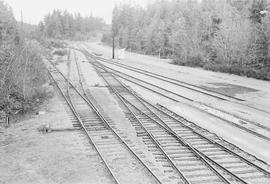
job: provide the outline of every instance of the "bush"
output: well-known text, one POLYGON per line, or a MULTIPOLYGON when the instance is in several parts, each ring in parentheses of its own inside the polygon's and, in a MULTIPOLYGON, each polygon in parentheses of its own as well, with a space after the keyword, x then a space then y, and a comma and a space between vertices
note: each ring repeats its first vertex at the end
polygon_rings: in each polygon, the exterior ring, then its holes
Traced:
POLYGON ((63 42, 58 40, 50 40, 50 47, 57 48, 65 48, 66 47, 66 43, 63 42))
POLYGON ((189 66, 202 67, 203 65, 203 61, 201 57, 199 56, 191 56, 188 58, 188 62, 186 63, 188 67, 189 66))
POLYGON ((183 61, 183 60, 176 58, 175 57, 172 61, 172 64, 181 65, 182 66, 186 66, 186 62, 183 61))
POLYGON ((68 53, 66 49, 58 49, 54 51, 53 52, 54 55, 63 56, 67 55, 68 53))
POLYGON ((256 72, 257 73, 255 69, 252 69, 248 68, 246 69, 245 70, 245 74, 247 77, 251 77, 255 78, 257 76, 256 72))
POLYGON ((237 75, 241 75, 243 72, 243 70, 241 66, 234 65, 230 67, 229 73, 237 75))
POLYGON ((203 66, 204 69, 213 71, 217 71, 225 73, 235 74, 236 75, 247 76, 247 77, 259 79, 264 80, 270 80, 270 71, 269 73, 268 69, 257 69, 245 67, 237 66, 239 65, 230 66, 218 64, 210 64, 208 63, 203 66))
POLYGON ((41 57, 41 53, 43 53, 44 49, 38 42, 34 41, 30 41, 14 46, 11 53, 6 58, 7 61, 9 61, 7 66, 1 66, 5 68, 1 73, 2 77, 2 81, 0 91, 0 110, 3 110, 8 113, 12 114, 18 111, 23 112, 27 112, 32 109, 35 105, 37 99, 41 101, 49 96, 50 90, 45 88, 44 84, 46 84, 48 80, 46 67, 44 65, 41 57))
POLYGON ((203 61, 201 57, 199 56, 189 56, 187 59, 187 60, 176 58, 173 59, 172 63, 175 64, 183 66, 199 67, 203 67, 203 61))

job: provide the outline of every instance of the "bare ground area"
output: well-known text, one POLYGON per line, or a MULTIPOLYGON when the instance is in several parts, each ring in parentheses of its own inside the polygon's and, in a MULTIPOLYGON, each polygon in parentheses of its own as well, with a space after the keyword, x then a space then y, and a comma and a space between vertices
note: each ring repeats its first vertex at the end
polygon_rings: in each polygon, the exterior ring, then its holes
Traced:
POLYGON ((41 107, 40 111, 45 111, 46 113, 42 115, 31 115, 28 119, 12 125, 10 128, 6 129, 0 128, 0 183, 14 184, 45 183, 43 184, 64 183, 112 183, 109 176, 100 159, 84 134, 80 130, 68 131, 58 131, 44 134, 38 131, 40 126, 46 124, 50 124, 53 129, 64 129, 73 128, 71 119, 72 115, 68 108, 65 106, 64 101, 59 98, 58 93, 53 98, 48 101, 41 107))

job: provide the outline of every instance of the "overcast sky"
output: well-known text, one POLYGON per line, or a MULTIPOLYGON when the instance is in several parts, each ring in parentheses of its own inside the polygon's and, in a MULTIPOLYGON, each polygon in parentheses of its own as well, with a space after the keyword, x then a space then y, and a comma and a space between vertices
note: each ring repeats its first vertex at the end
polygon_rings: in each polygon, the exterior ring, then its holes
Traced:
POLYGON ((111 16, 112 10, 115 4, 120 3, 127 2, 125 3, 139 4, 145 6, 149 2, 153 0, 4 0, 5 3, 9 5, 13 9, 14 15, 17 20, 20 20, 21 10, 23 11, 24 22, 35 24, 37 24, 43 19, 44 15, 50 12, 54 9, 58 9, 65 10, 65 9, 72 13, 80 12, 82 16, 90 15, 92 11, 93 16, 98 16, 104 18, 107 23, 111 23, 111 16))

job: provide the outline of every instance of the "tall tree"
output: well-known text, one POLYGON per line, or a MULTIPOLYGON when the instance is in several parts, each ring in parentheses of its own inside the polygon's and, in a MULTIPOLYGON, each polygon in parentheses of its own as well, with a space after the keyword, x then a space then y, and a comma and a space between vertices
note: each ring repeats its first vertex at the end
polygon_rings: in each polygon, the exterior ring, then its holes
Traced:
MULTIPOLYGON (((139 52, 173 58, 174 62, 179 64, 186 65, 202 66, 206 68, 250 76, 251 72, 253 76, 265 79, 270 77, 270 73, 268 76, 269 61, 270 25, 269 14, 261 13, 265 10, 269 10, 270 6, 269 0, 203 0, 199 1, 195 0, 156 0, 149 4, 144 8, 127 4, 118 5, 113 9, 112 26, 112 31, 118 38, 119 46, 139 52)), ((104 37, 104 42, 109 37, 104 37)))

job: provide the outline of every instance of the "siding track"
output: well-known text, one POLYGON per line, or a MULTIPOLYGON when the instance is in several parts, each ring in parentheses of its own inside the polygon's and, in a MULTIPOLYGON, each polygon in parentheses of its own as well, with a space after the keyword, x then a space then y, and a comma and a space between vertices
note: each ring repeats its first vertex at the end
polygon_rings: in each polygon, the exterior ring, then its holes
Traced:
POLYGON ((56 85, 63 96, 83 130, 86 134, 97 153, 100 157, 111 176, 113 183, 123 183, 121 184, 130 183, 165 183, 152 171, 153 169, 140 157, 144 157, 143 153, 139 153, 132 144, 133 143, 128 144, 129 140, 120 136, 121 132, 113 128, 112 122, 107 121, 94 103, 92 103, 91 98, 85 93, 80 79, 79 78, 80 84, 74 85, 69 81, 69 77, 67 78, 50 62, 48 69, 49 72, 56 85))
MULTIPOLYGON (((259 138, 270 142, 270 128, 263 125, 259 123, 243 119, 234 114, 229 113, 224 111, 200 102, 197 104, 196 108, 224 121, 231 125, 251 134, 259 138), (208 109, 212 109, 218 113, 225 115, 225 119, 223 116, 217 115, 214 113, 203 110, 204 108, 208 109), (228 119, 227 115, 234 119, 238 119, 238 121, 234 120, 232 121, 228 119)), ((190 102, 197 102, 192 99, 172 91, 160 86, 153 84, 149 82, 127 74, 123 72, 116 70, 103 64, 107 62, 114 65, 119 65, 119 63, 110 62, 106 59, 102 59, 91 54, 85 49, 79 50, 84 53, 89 59, 95 60, 99 62, 99 66, 104 68, 111 73, 120 78, 124 80, 132 83, 159 95, 169 99, 175 102, 181 102, 177 98, 179 97, 190 102)), ((222 100, 229 101, 229 99, 221 96, 217 96, 210 94, 212 95, 207 95, 222 100)), ((236 100, 232 103, 237 103, 243 105, 236 100)), ((206 92, 201 92, 204 94, 209 94, 206 92)), ((260 109, 255 109, 260 111, 260 109)), ((263 112, 268 114, 268 112, 263 112)), ((247 107, 254 108, 249 106, 247 107)))
POLYGON ((149 144, 149 149, 158 157, 163 156, 156 152, 158 150, 152 147, 151 142, 156 141, 159 145, 186 179, 190 183, 247 183, 245 184, 256 183, 265 184, 270 183, 270 176, 269 167, 255 158, 247 155, 242 150, 234 150, 235 148, 221 139, 216 138, 204 131, 200 131, 189 125, 190 123, 178 117, 167 109, 163 107, 153 105, 136 94, 116 78, 113 73, 109 71, 101 64, 88 56, 89 59, 99 74, 124 105, 125 109, 137 131, 138 136, 142 138, 147 146, 149 144))

